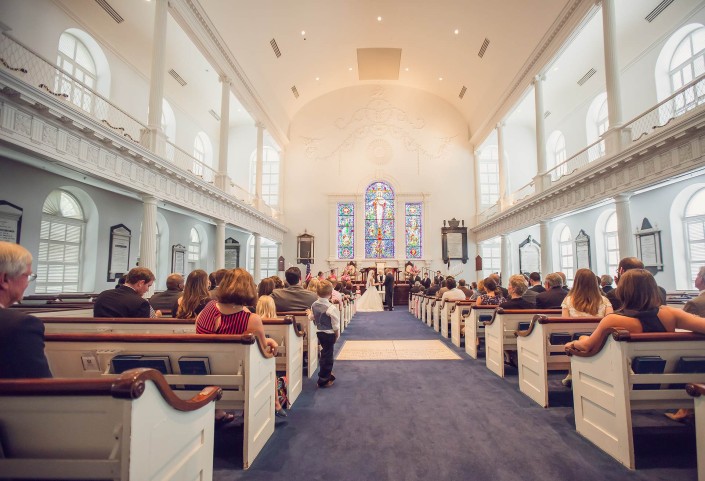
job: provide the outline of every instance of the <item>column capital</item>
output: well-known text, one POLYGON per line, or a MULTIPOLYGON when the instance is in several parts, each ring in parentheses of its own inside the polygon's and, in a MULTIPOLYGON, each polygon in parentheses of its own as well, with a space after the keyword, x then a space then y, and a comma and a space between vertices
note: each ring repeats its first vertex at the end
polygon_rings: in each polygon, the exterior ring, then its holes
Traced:
POLYGON ((630 199, 633 194, 633 193, 628 192, 626 193, 622 193, 615 196, 614 199, 615 203, 622 203, 629 202, 630 199))
POLYGON ((261 122, 260 121, 256 121, 255 123, 255 127, 258 129, 265 129, 265 125, 261 122))
POLYGON ((226 221, 219 219, 217 219, 215 220, 216 226, 223 226, 223 228, 226 224, 226 221))
POLYGON ((501 121, 499 121, 496 125, 496 129, 501 130, 506 124, 507 123, 503 120, 501 121))
POLYGON ((143 202, 143 203, 148 204, 156 205, 158 201, 158 200, 155 196, 149 195, 142 195, 141 198, 143 202))
POLYGON ((546 75, 544 74, 537 74, 532 81, 532 84, 536 85, 546 80, 546 75))

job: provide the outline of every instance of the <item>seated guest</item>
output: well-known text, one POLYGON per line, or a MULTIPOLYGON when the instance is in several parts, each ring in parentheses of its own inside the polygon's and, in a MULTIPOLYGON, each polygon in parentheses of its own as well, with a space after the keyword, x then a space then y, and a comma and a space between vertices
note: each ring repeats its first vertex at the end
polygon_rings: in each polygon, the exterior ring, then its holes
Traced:
POLYGON ((429 288, 425 291, 425 295, 430 296, 436 296, 437 293, 440 288, 440 284, 434 281, 429 288))
POLYGON ((270 279, 272 279, 274 283, 274 289, 277 289, 284 288, 284 284, 282 280, 278 276, 274 275, 276 276, 271 276, 270 279))
POLYGON ((697 297, 691 300, 687 301, 683 309, 685 311, 697 315, 701 317, 705 317, 705 265, 699 269, 695 279, 695 287, 701 292, 697 297))
POLYGON ((441 298, 443 301, 450 300, 450 301, 465 300, 466 298, 465 294, 462 290, 457 287, 455 279, 452 277, 448 277, 445 282, 448 290, 443 294, 441 298))
POLYGON ((561 278, 562 282, 562 289, 567 293, 569 290, 569 288, 567 284, 567 278, 566 274, 560 271, 556 272, 561 278))
POLYGON ((523 275, 514 275, 509 278, 509 280, 507 289, 511 298, 500 304, 500 307, 507 309, 532 309, 536 306, 522 297, 528 288, 528 285, 523 275))
POLYGON ((557 273, 552 273, 545 276, 544 285, 546 290, 536 296, 536 307, 540 309, 560 309, 567 292, 563 290, 563 282, 561 276, 557 273))
POLYGON ((541 277, 540 273, 536 272, 529 273, 529 286, 523 296, 524 299, 535 306, 536 302, 536 296, 541 293, 546 291, 541 282, 541 277))
POLYGON ((440 289, 435 294, 436 298, 442 298, 443 294, 448 291, 448 285, 447 281, 451 278, 450 276, 440 281, 440 289))
POLYGON ((301 270, 297 267, 293 266, 286 270, 285 277, 290 287, 274 290, 271 295, 274 300, 278 312, 291 311, 303 311, 311 306, 317 299, 317 295, 313 292, 305 290, 301 284, 301 270))
POLYGON ((465 279, 460 279, 458 282, 458 288, 464 293, 466 298, 470 298, 473 294, 475 292, 471 289, 467 287, 465 279))
POLYGON ((318 286, 319 285, 321 281, 316 277, 317 278, 311 278, 306 284, 305 289, 312 292, 317 292, 318 286))
MULTIPOLYGON (((172 273, 167 277, 166 284, 167 290, 153 295, 149 300, 150 304, 155 311, 165 311, 171 309, 181 295, 184 288, 184 277, 179 273, 172 273)), ((172 315, 174 315, 175 311, 172 311, 172 315)))
POLYGON ((600 276, 600 287, 602 290, 604 294, 606 294, 613 290, 613 286, 612 285, 614 281, 613 277, 607 274, 600 276))
POLYGON ((478 281, 476 290, 475 291, 469 300, 474 301, 476 301, 481 295, 486 294, 486 292, 484 284, 484 279, 482 279, 478 281))
POLYGON ((17 244, 6 242, 0 242, 0 378, 46 378, 52 376, 44 351, 44 326, 41 320, 28 314, 7 308, 21 300, 30 281, 35 279, 36 275, 32 273, 32 255, 23 247, 17 244))
POLYGON ((494 273, 487 277, 491 278, 494 281, 497 287, 501 292, 502 295, 505 299, 509 297, 509 294, 507 289, 501 286, 501 279, 499 274, 498 273, 494 273))
POLYGON ((416 293, 423 292, 424 288, 420 281, 416 281, 414 285, 411 289, 411 293, 416 293))
POLYGON ((270 295, 273 291, 275 287, 275 282, 270 278, 266 278, 261 280, 258 286, 258 297, 266 295, 270 295))
MULTIPOLYGON (((248 333, 254 334, 263 345, 267 346, 274 356, 277 352, 278 344, 272 339, 266 337, 260 315, 251 313, 245 306, 255 304, 256 296, 256 288, 252 276, 242 268, 226 271, 216 291, 216 300, 210 301, 196 319, 196 333, 201 334, 231 334, 238 335, 248 333)), ((229 422, 235 419, 233 415, 219 410, 216 414, 216 423, 221 424, 229 422)), ((286 413, 278 402, 278 395, 275 395, 275 407, 277 416, 286 416, 286 413)))
POLYGON ((572 288, 561 304, 562 314, 563 317, 603 317, 613 312, 612 306, 608 299, 600 294, 599 288, 594 275, 591 270, 583 268, 576 272, 572 288))
POLYGON ((219 269, 209 276, 209 278, 211 283, 210 292, 211 299, 215 298, 215 293, 218 286, 222 280, 227 271, 226 269, 219 269))
POLYGON ((94 317, 109 318, 144 318, 155 317, 155 313, 147 300, 142 297, 153 284, 155 276, 150 270, 144 267, 136 267, 127 272, 125 284, 116 288, 104 291, 96 297, 94 308, 94 317))
POLYGON ((481 295, 477 298, 476 305, 483 305, 498 306, 506 300, 502 293, 502 291, 495 281, 492 276, 490 276, 484 280, 484 287, 487 293, 481 295))
MULTIPOLYGON (((619 280, 625 272, 631 269, 643 269, 644 265, 642 261, 635 257, 628 257, 620 260, 617 271, 617 275, 614 279, 615 283, 619 286, 619 280)), ((621 309, 622 305, 616 295, 616 289, 614 289, 606 293, 606 297, 611 303, 615 312, 621 309)), ((661 303, 660 305, 666 305, 666 291, 662 287, 657 286, 661 303)))
POLYGON ((263 295, 258 298, 256 307, 255 312, 263 319, 273 319, 277 318, 276 312, 276 308, 273 300, 270 295, 263 295))
POLYGON ((177 301, 172 308, 173 316, 180 319, 192 319, 196 317, 211 300, 208 289, 209 281, 206 271, 200 269, 196 269, 189 274, 187 278, 182 296, 177 301))

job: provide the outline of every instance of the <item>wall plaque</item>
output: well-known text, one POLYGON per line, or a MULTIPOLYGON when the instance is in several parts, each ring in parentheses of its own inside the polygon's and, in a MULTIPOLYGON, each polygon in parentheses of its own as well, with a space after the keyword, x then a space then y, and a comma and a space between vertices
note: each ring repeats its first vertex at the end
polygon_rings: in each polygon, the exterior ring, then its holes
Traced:
POLYGON ((581 229, 575 240, 576 254, 576 263, 577 269, 584 268, 591 269, 590 241, 590 237, 581 229))
POLYGON ((240 243, 232 237, 230 237, 225 240, 225 269, 234 269, 240 267, 239 261, 240 255, 240 243))
POLYGON ((464 264, 468 261, 467 229, 464 225, 464 220, 461 227, 460 224, 462 223, 454 218, 448 221, 448 227, 446 227, 446 221, 444 220, 442 229, 442 257, 444 263, 449 264, 451 260, 461 260, 464 264))
POLYGON ((172 265, 171 272, 176 273, 181 273, 185 278, 186 274, 186 247, 180 244, 172 245, 172 265))
POLYGON ((524 274, 529 274, 533 272, 540 272, 540 252, 541 246, 530 234, 525 241, 519 244, 519 264, 520 272, 524 274))
POLYGON ((19 243, 20 241, 21 226, 23 209, 13 204, 3 200, 0 200, 0 241, 3 241, 13 243, 19 243))
POLYGON ((123 275, 129 271, 129 260, 131 236, 131 230, 121 223, 110 228, 110 235, 109 256, 107 281, 114 281, 118 279, 123 275))

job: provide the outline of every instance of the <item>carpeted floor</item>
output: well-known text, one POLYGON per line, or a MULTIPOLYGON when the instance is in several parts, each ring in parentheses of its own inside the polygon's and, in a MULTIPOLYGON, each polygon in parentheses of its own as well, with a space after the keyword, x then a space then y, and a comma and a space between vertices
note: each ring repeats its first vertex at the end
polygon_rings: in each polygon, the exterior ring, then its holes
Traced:
MULTIPOLYGON (((248 471, 241 469, 242 428, 235 423, 216 432, 215 467, 214 480, 322 480, 346 481, 353 480, 638 480, 696 481, 695 436, 693 427, 673 425, 664 430, 636 429, 637 471, 627 470, 575 432, 570 396, 559 392, 553 408, 542 409, 517 390, 516 369, 503 381, 485 368, 484 359, 473 360, 446 341, 441 341, 460 357, 462 361, 342 361, 335 364, 336 384, 330 389, 317 389, 315 379, 305 380, 304 391, 284 420, 278 420, 275 433, 248 471)), ((439 335, 403 310, 389 312, 356 314, 341 340, 439 340, 439 335)), ((653 423, 664 424, 659 416, 654 415, 653 423)), ((558 377, 550 384, 560 386, 558 377)))

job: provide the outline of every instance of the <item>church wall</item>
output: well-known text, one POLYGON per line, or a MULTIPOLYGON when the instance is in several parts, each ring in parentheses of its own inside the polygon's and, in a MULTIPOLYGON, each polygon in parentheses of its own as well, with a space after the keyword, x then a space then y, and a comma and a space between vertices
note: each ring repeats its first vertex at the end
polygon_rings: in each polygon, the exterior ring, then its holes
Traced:
MULTIPOLYGON (((334 261, 335 216, 331 214, 338 199, 328 198, 334 194, 352 199, 357 195, 361 196, 369 183, 376 180, 389 181, 398 194, 426 194, 424 218, 424 259, 433 259, 432 268, 447 271, 440 263, 441 251, 440 229, 444 220, 455 218, 466 221, 466 227, 475 211, 474 172, 470 145, 467 141, 467 126, 460 115, 450 104, 425 92, 404 87, 368 85, 343 89, 323 96, 302 108, 292 121, 289 146, 286 155, 286 182, 284 186, 285 223, 290 229, 284 243, 284 255, 289 265, 295 262, 297 236, 306 230, 315 236, 315 271, 330 269, 328 261, 334 261)), ((358 240, 355 255, 359 268, 372 265, 374 261, 365 259, 358 240)), ((363 234, 363 212, 358 208, 355 238, 363 234)), ((398 242, 396 255, 400 266, 404 263, 403 242, 398 242)), ((460 272, 468 278, 474 266, 469 261, 460 272)), ((474 259, 475 249, 471 242, 469 256, 474 259)))
POLYGON ((513 125, 508 125, 504 128, 505 142, 504 149, 507 159, 508 164, 513 167, 508 171, 509 183, 508 193, 514 192, 532 181, 537 172, 536 165, 536 139, 534 127, 523 124, 515 124, 513 125))

